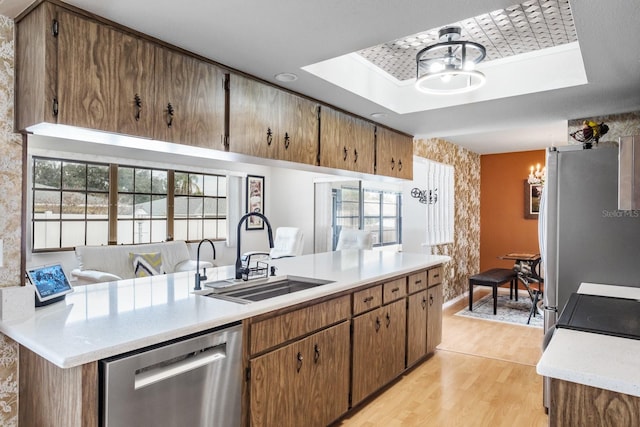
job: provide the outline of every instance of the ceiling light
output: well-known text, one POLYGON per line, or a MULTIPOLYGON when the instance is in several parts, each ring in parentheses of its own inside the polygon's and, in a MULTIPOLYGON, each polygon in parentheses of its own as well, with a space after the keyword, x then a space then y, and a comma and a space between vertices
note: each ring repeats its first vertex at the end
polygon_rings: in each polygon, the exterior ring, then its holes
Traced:
POLYGON ((284 72, 285 73, 280 73, 276 75, 275 74, 275 79, 281 82, 291 82, 297 80, 298 76, 296 74, 292 73, 284 72))
POLYGON ((455 94, 468 92, 477 89, 485 83, 486 79, 483 73, 474 70, 475 66, 485 58, 486 52, 485 48, 480 43, 459 40, 461 33, 461 27, 452 26, 439 29, 439 43, 427 47, 419 51, 416 57, 417 67, 417 78, 415 86, 419 91, 432 94, 455 94))

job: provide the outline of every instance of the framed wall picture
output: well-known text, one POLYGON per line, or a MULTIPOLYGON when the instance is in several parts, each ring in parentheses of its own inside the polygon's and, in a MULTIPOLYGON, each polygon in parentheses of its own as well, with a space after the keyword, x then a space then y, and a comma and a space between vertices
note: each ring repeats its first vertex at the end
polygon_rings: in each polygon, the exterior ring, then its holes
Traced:
POLYGON ((524 181, 525 195, 525 208, 524 217, 527 219, 538 219, 539 215, 540 207, 540 199, 542 192, 542 185, 538 184, 531 184, 526 180, 524 181))
MULTIPOLYGON (((264 215, 264 176, 247 175, 246 182, 247 212, 256 212, 264 215)), ((246 222, 246 230, 259 230, 264 229, 264 220, 255 216, 251 216, 246 222)))

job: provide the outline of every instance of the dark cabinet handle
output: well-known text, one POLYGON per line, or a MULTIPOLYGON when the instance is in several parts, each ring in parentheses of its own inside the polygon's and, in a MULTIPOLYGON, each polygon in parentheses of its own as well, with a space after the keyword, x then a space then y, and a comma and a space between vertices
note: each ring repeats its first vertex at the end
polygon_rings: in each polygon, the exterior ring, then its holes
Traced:
POLYGON ((433 305, 434 300, 433 295, 429 295, 429 304, 430 306, 433 305))
POLYGON ((142 102, 140 97, 137 93, 134 95, 135 113, 135 120, 138 121, 140 120, 142 107, 142 102))
POLYGON ((314 363, 317 363, 318 361, 320 356, 320 352, 318 344, 315 344, 314 347, 314 363))
POLYGON ((348 154, 348 150, 346 146, 344 147, 343 148, 343 161, 346 161, 347 159, 348 154))
POLYGON ((167 127, 172 127, 173 118, 174 114, 174 108, 171 103, 168 103, 166 112, 167 114, 167 127))
POLYGON ((363 299, 364 304, 365 303, 368 303, 372 301, 373 301, 374 297, 372 296, 370 296, 363 299))
POLYGON ((423 297, 421 304, 423 309, 427 308, 426 307, 426 297, 423 297))
POLYGON ((358 159, 358 153, 357 149, 354 149, 354 163, 357 163, 358 159))
POLYGON ((395 287, 397 288, 394 288, 390 291, 393 293, 395 293, 399 291, 400 290, 399 287, 395 287))
POLYGON ((417 285, 422 283, 422 281, 420 278, 418 281, 417 279, 414 283, 417 285))
POLYGON ((433 279, 438 278, 439 278, 440 275, 439 274, 435 274, 433 277, 435 278, 433 279))
POLYGON ((284 143, 285 149, 289 149, 288 148, 290 144, 290 138, 287 132, 285 132, 284 143))
POLYGON ((387 313, 386 316, 386 327, 389 328, 391 321, 391 319, 389 313, 387 313))
POLYGON ((381 325, 380 320, 377 316, 376 318, 375 325, 375 329, 377 333, 379 330, 381 325))
POLYGON ((400 159, 398 162, 398 171, 402 171, 402 162, 400 159))
POLYGON ((266 140, 268 145, 270 146, 272 142, 273 138, 273 133, 271 129, 269 127, 267 130, 267 136, 266 140))
POLYGON ((301 368, 302 368, 303 358, 302 354, 299 351, 297 354, 297 372, 300 372, 301 368))
POLYGON ((394 170, 395 168, 395 161, 393 157, 391 160, 391 170, 394 170))

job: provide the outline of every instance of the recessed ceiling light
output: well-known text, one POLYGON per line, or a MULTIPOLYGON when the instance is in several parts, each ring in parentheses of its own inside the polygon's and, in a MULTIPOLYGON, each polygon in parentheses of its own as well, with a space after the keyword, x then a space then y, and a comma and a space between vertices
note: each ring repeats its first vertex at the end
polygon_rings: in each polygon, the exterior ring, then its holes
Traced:
POLYGON ((281 82, 291 82, 297 80, 298 76, 296 74, 292 73, 284 72, 286 73, 280 73, 276 75, 275 74, 275 79, 281 82))
POLYGON ((375 112, 370 114, 370 116, 373 118, 379 118, 386 117, 387 115, 387 113, 381 112, 375 112))

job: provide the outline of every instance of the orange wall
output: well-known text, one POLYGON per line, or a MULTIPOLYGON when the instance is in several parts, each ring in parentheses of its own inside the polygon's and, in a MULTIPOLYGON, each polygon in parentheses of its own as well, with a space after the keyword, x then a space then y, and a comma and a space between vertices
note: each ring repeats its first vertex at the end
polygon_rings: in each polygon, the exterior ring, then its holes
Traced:
POLYGON ((509 268, 513 267, 513 261, 499 260, 498 256, 513 252, 524 253, 539 253, 537 228, 538 224, 538 219, 524 219, 525 192, 524 183, 528 175, 530 166, 540 163, 542 168, 545 162, 545 150, 488 155, 481 155, 480 216, 480 271, 492 268, 509 268))

